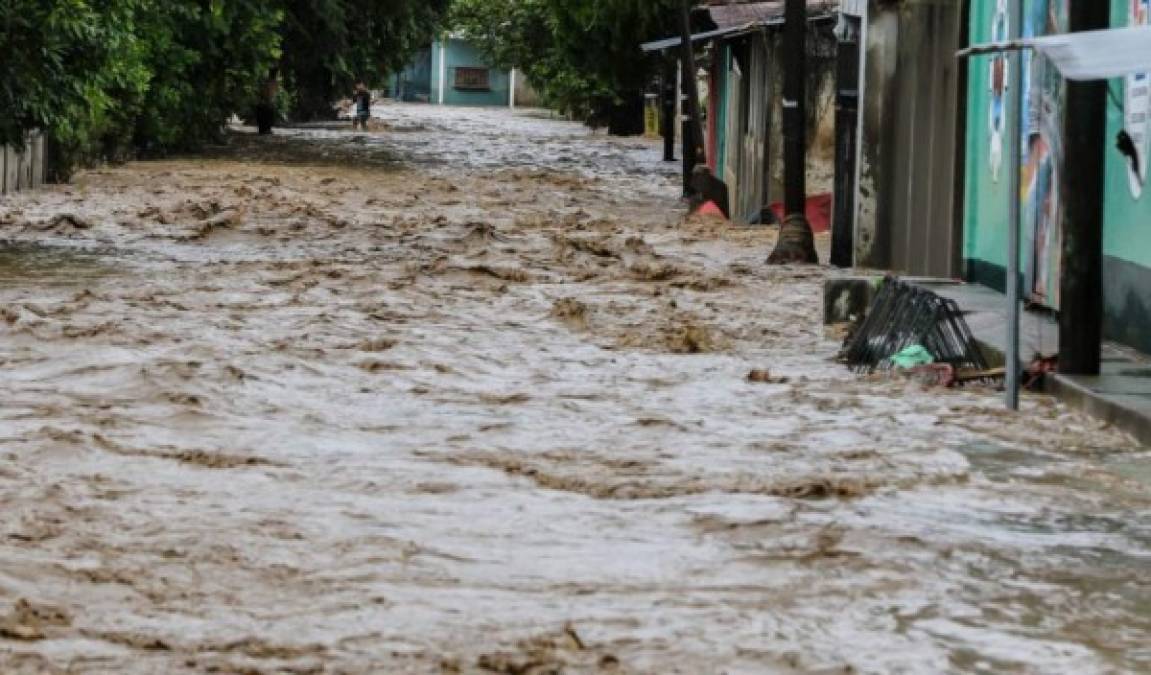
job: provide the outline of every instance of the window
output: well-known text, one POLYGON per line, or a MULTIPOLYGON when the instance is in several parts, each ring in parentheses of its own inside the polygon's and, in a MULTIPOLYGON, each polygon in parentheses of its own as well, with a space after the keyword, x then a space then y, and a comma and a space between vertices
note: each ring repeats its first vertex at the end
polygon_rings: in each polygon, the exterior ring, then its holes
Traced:
POLYGON ((489 91, 490 89, 489 69, 485 68, 469 67, 459 67, 455 69, 455 79, 454 88, 458 90, 489 91))

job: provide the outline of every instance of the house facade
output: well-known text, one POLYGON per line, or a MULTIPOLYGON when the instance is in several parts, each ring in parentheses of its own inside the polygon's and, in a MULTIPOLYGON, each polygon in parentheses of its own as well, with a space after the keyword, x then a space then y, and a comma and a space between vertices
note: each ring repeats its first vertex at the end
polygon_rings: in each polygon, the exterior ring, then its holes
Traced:
MULTIPOLYGON (((1010 203, 1016 196, 1021 202, 1021 286, 1029 303, 1060 311, 1064 177, 1074 183, 1077 161, 1062 152, 1065 82, 1053 65, 1025 50, 1022 82, 1015 82, 1001 53, 959 58, 956 52, 971 45, 1067 32, 1067 0, 846 0, 832 4, 808 0, 808 21, 818 22, 827 11, 835 20, 837 94, 835 180, 832 250, 837 265, 891 271, 904 275, 966 280, 1005 291, 1010 203), (1010 194, 1013 141, 1021 145, 1020 196, 1010 194), (1016 90, 1022 90, 1024 109, 1020 117, 1011 104, 1016 90)), ((779 194, 782 53, 778 47, 783 3, 716 0, 693 15, 693 39, 706 77, 708 164, 727 187, 733 222, 751 223, 779 194)), ((1105 194, 1099 222, 1103 237, 1104 334, 1106 338, 1151 354, 1151 76, 1151 72, 1108 82, 1105 194), (1120 139, 1132 149, 1125 155, 1115 148, 1120 139)), ((1098 0, 1110 4, 1112 28, 1151 24, 1151 0, 1098 0)), ((644 45, 650 51, 665 50, 674 59, 680 43, 675 37, 644 45)))
POLYGON ((495 68, 488 65, 484 58, 470 42, 460 36, 443 36, 433 42, 430 47, 419 52, 407 67, 393 76, 390 85, 396 100, 455 106, 499 107, 538 106, 538 97, 519 71, 495 68))
MULTIPOLYGON (((708 168, 726 185, 732 220, 738 224, 761 223, 771 204, 782 201, 782 50, 783 4, 779 2, 749 2, 737 0, 714 0, 693 13, 693 40, 702 54, 698 64, 705 75, 699 84, 700 96, 706 99, 705 141, 708 168)), ((808 0, 809 22, 813 30, 829 31, 836 21, 837 0, 808 0)), ((666 51, 674 59, 680 43, 678 36, 645 44, 646 51, 666 51)), ((818 54, 818 40, 809 42, 809 57, 812 63, 834 60, 834 54, 818 54)))

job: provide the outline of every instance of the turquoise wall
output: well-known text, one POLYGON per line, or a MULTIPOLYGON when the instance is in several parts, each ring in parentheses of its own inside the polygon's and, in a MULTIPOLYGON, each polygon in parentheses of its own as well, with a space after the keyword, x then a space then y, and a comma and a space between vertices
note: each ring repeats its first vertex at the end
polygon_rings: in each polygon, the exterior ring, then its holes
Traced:
POLYGON ((727 137, 728 99, 732 58, 732 49, 730 44, 726 42, 721 42, 718 57, 718 66, 715 70, 715 77, 712 85, 715 89, 712 98, 716 106, 714 123, 716 131, 715 137, 717 147, 712 150, 714 163, 713 171, 717 178, 724 180, 724 169, 727 153, 727 137))
MULTIPOLYGON (((1114 140, 1125 125, 1124 102, 1128 84, 1125 78, 1109 82, 1113 97, 1109 97, 1106 148, 1105 204, 1100 224, 1104 241, 1105 335, 1151 353, 1151 180, 1145 181, 1140 197, 1133 194, 1127 161, 1115 148, 1114 140)), ((964 251, 970 279, 1002 290, 1006 287, 1005 273, 1008 238, 1009 147, 1018 127, 1014 110, 1005 110, 1001 165, 997 181, 994 176, 992 156, 992 56, 980 56, 969 60, 969 77, 964 209, 964 251)), ((971 43, 983 43, 1008 36, 993 35, 993 18, 996 13, 996 0, 971 0, 971 43)), ((1127 26, 1133 1, 1151 3, 1146 0, 1100 0, 1111 2, 1113 27, 1127 26)), ((1029 232, 1024 232, 1020 266, 1025 270, 1033 258, 1028 243, 1029 232)), ((1044 0, 1025 0, 1026 12, 1044 0)), ((1016 36, 1018 22, 1012 16, 1010 36, 1016 36)), ((1074 163, 1069 161, 1063 170, 1074 172, 1074 163)))
MULTIPOLYGON (((987 266, 1000 269, 1006 268, 1009 230, 1008 216, 1010 147, 1011 136, 1019 126, 1016 121, 1017 113, 1010 104, 1001 108, 1000 140, 997 177, 992 164, 991 79, 992 56, 978 56, 969 60, 969 76, 966 165, 965 170, 964 255, 969 265, 969 274, 979 281, 1002 288, 1003 279, 981 278, 988 274, 987 266)), ((972 0, 970 36, 972 44, 985 43, 1002 36, 993 36, 992 20, 996 13, 994 0, 972 0)), ((1015 17, 1011 17, 1009 37, 1015 35, 1015 17)), ((989 272, 993 278, 997 272, 989 272)))
MULTIPOLYGON (((1003 162, 998 182, 994 180, 991 168, 990 104, 991 100, 991 56, 980 56, 970 60, 968 102, 966 188, 964 221, 965 231, 964 254, 970 260, 1005 267, 1008 235, 1007 210, 1008 199, 1007 150, 1011 136, 1003 136, 1003 162)), ((1106 160, 1106 198, 1104 218, 1104 254, 1151 268, 1151 181, 1147 181, 1140 198, 1132 194, 1126 159, 1113 148, 1113 141, 1124 125, 1124 112, 1112 99, 1108 105, 1108 140, 1106 160)), ((992 18, 995 12, 995 0, 975 0, 972 8, 971 43, 989 42, 992 38, 992 18)), ((1113 27, 1127 26, 1131 0, 1112 0, 1113 27)), ((1112 91, 1121 102, 1125 97, 1127 84, 1125 78, 1109 82, 1112 91)), ((1017 128, 1015 110, 1007 110, 1006 134, 1013 134, 1017 128)))
MULTIPOLYGON (((490 90, 486 91, 456 90, 453 86, 456 68, 466 67, 488 68, 483 58, 475 48, 464 40, 448 39, 444 53, 446 57, 446 86, 444 101, 445 105, 472 106, 508 106, 510 99, 510 76, 507 70, 490 69, 489 80, 490 90)), ((432 49, 431 90, 431 102, 438 103, 439 83, 441 71, 441 42, 437 40, 432 49)))
POLYGON ((432 67, 433 60, 431 49, 428 48, 420 51, 406 67, 392 77, 390 83, 392 95, 407 102, 427 102, 431 101, 432 67))
MULTIPOLYGON (((1124 127, 1124 111, 1115 102, 1114 98, 1108 103, 1108 149, 1106 163, 1106 198, 1104 228, 1104 254, 1146 267, 1151 267, 1151 180, 1144 180, 1142 195, 1136 199, 1131 188, 1130 173, 1126 159, 1113 149, 1113 141, 1124 127)), ((1128 25, 1132 0, 1112 0, 1112 23, 1116 28, 1128 25)), ((1124 101, 1127 94, 1127 78, 1111 80, 1109 86, 1119 101, 1124 101)), ((1151 87, 1151 76, 1147 76, 1142 85, 1151 87)), ((1144 159, 1145 163, 1151 160, 1150 152, 1144 159)), ((1151 173, 1144 166, 1144 175, 1151 173)))

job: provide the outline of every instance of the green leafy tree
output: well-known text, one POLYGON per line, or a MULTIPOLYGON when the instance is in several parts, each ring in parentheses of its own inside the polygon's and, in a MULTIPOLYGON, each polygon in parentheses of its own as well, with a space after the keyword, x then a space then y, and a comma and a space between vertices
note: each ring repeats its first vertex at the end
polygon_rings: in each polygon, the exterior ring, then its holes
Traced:
POLYGON ((137 147, 154 152, 192 148, 205 141, 218 139, 229 116, 246 110, 255 98, 259 84, 281 56, 279 29, 283 14, 278 0, 150 0, 149 9, 138 24, 141 35, 147 36, 145 60, 151 73, 151 84, 136 113, 134 140, 137 147))
POLYGON ((135 23, 142 4, 141 0, 0 0, 0 111, 0 144, 20 144, 27 130, 48 128, 72 143, 91 142, 104 133, 114 134, 124 119, 117 108, 119 99, 138 97, 148 86, 148 72, 142 60, 142 49, 135 33, 135 23))
POLYGON ((401 68, 415 51, 428 45, 441 23, 451 0, 284 0, 286 14, 282 29, 283 43, 286 47, 283 62, 286 83, 298 94, 293 116, 300 119, 333 116, 332 101, 346 95, 357 80, 362 79, 369 85, 378 84, 388 72, 401 68))
POLYGON ((467 35, 496 66, 522 68, 550 105, 581 116, 605 119, 614 130, 627 131, 640 121, 643 91, 657 70, 658 58, 641 53, 640 42, 676 32, 676 0, 456 0, 452 10, 452 25, 467 35))
POLYGON ((345 93, 355 78, 378 80, 388 68, 398 68, 415 49, 428 43, 438 27, 450 0, 105 0, 0 0, 0 144, 19 144, 30 129, 45 130, 53 140, 59 173, 84 160, 124 158, 140 151, 154 153, 188 149, 219 138, 230 115, 250 110, 271 68, 278 67, 285 73, 285 99, 298 101, 297 112, 307 115, 331 113, 331 101, 345 93))

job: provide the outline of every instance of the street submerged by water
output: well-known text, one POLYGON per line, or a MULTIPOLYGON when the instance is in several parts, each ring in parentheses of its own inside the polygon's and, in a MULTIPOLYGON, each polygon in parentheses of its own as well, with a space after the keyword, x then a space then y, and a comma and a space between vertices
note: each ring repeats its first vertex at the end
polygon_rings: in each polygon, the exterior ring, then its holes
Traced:
POLYGON ((0 673, 1134 673, 1151 671, 1151 455, 1124 435, 1038 396, 1019 416, 1005 414, 993 390, 941 391, 898 379, 855 377, 833 361, 838 348, 820 326, 823 267, 766 267, 772 232, 683 216, 676 165, 663 164, 654 142, 609 138, 542 114, 384 105, 385 129, 359 134, 337 125, 284 130, 266 139, 238 129, 227 146, 196 156, 86 171, 70 185, 4 198, 0 214, 0 673))

